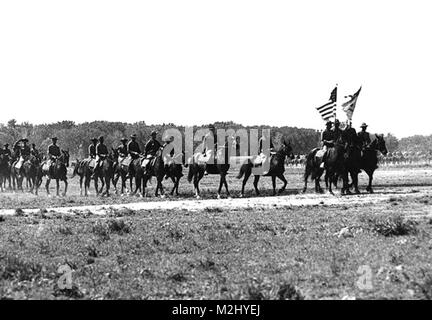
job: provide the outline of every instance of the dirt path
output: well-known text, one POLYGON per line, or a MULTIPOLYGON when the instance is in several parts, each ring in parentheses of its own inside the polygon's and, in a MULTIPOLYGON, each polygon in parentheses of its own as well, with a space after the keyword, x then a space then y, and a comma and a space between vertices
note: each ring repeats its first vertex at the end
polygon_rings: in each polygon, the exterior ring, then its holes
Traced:
MULTIPOLYGON (((403 200, 409 197, 416 197, 432 196, 432 187, 387 187, 377 189, 375 194, 365 194, 348 196, 344 196, 325 194, 301 194, 270 197, 235 198, 221 199, 189 200, 155 201, 108 205, 96 205, 69 207, 55 207, 47 208, 48 212, 68 213, 72 214, 89 212, 101 215, 105 214, 111 210, 127 208, 133 210, 180 210, 195 211, 214 208, 227 209, 237 208, 235 209, 286 207, 314 206, 319 205, 327 206, 332 205, 345 205, 372 204, 387 201, 392 197, 397 197, 403 200)), ((12 215, 16 214, 16 209, 0 209, 0 215, 12 215)), ((40 209, 22 209, 22 213, 27 214, 39 213, 40 209)))

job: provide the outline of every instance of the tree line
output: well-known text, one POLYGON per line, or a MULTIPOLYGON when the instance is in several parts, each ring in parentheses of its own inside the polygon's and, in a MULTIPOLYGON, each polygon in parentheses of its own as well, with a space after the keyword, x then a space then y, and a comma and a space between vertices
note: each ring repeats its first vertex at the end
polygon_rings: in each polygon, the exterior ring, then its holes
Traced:
MULTIPOLYGON (((69 151, 72 157, 81 159, 87 156, 87 151, 91 138, 103 135, 107 147, 117 147, 120 143, 120 139, 124 137, 129 138, 131 134, 136 134, 138 143, 142 149, 149 138, 151 131, 156 130, 158 134, 158 139, 162 140, 161 136, 166 129, 176 128, 183 132, 183 127, 172 123, 155 125, 148 125, 143 121, 132 123, 101 121, 78 123, 66 120, 48 124, 32 124, 28 122, 18 123, 14 118, 4 124, 0 124, 0 144, 9 143, 12 147, 13 143, 21 138, 28 138, 30 143, 34 143, 39 150, 45 152, 53 135, 58 137, 60 147, 69 151)), ((277 142, 277 138, 283 136, 291 142, 295 154, 306 154, 312 149, 319 146, 321 132, 314 129, 291 127, 285 126, 281 127, 261 125, 257 126, 245 126, 230 121, 214 123, 216 128, 232 129, 236 130, 241 129, 271 129, 273 140, 277 142)), ((398 140, 393 134, 387 134, 386 139, 388 151, 403 151, 414 148, 419 151, 423 151, 427 149, 432 149, 432 136, 415 136, 398 140)), ((200 126, 194 126, 194 130, 207 128, 208 124, 200 126)))

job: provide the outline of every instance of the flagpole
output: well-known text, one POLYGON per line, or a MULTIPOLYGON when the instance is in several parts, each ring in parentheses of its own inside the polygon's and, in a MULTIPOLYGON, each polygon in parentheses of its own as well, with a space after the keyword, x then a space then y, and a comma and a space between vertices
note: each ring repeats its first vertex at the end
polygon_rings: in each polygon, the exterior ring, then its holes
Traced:
POLYGON ((335 107, 334 118, 334 123, 337 119, 337 114, 338 98, 338 85, 336 82, 336 100, 335 105, 336 103, 335 107))

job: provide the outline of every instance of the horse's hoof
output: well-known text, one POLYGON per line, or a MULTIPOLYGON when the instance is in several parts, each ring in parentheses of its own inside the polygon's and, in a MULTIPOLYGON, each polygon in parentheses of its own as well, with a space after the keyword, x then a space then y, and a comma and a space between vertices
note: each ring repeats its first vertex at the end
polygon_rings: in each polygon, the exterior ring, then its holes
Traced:
POLYGON ((239 198, 243 198, 244 196, 241 192, 239 195, 239 198))
POLYGON ((198 200, 201 198, 198 194, 196 197, 197 201, 198 200))
POLYGON ((360 192, 357 188, 355 191, 355 194, 360 194, 360 192))
POLYGON ((217 199, 221 199, 221 195, 219 193, 217 196, 217 199))
POLYGON ((161 195, 160 198, 164 199, 165 197, 165 195, 161 195))

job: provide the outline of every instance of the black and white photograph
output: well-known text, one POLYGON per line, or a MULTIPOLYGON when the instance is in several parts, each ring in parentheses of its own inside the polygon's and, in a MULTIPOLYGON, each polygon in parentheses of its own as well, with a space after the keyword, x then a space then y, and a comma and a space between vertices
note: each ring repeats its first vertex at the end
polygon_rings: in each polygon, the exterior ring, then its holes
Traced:
POLYGON ((266 302, 278 300, 426 300, 432 299, 432 79, 431 4, 427 1, 349 1, 166 0, 156 1, 74 0, 4 1, 0 1, 0 300, 169 300, 160 318, 216 318, 229 315, 262 318, 272 309, 266 302))

